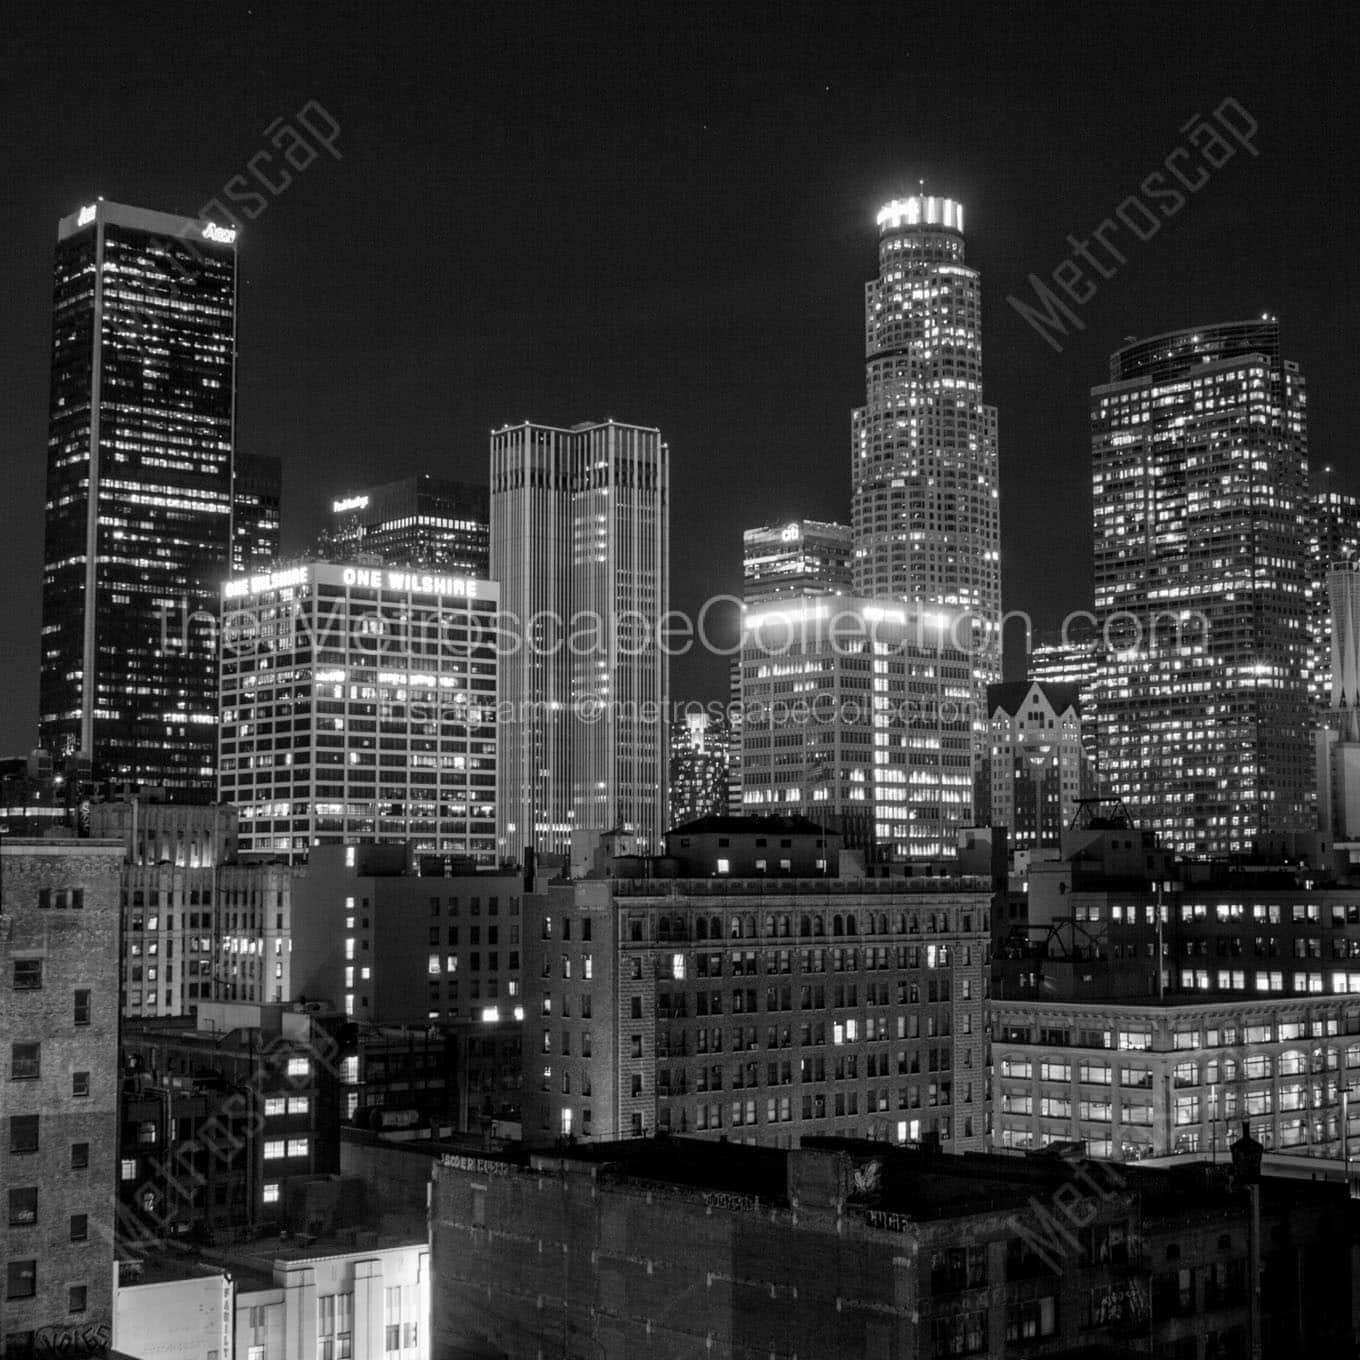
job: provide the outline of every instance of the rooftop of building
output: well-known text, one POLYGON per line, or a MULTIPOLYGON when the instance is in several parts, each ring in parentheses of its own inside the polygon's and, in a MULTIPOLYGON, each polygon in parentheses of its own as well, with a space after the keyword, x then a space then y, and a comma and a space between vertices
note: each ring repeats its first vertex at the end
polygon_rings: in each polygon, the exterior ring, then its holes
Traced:
POLYGON ((1061 713, 1070 708, 1080 711, 1080 686, 1074 683, 1054 682, 1039 680, 1024 680, 987 685, 987 702, 989 710, 994 713, 999 707, 1013 718, 1019 714, 1031 692, 1037 688, 1055 713, 1061 713))
MULTIPOLYGON (((831 1202, 847 1200, 923 1222, 1017 1212, 1047 1203, 1066 1186, 1082 1193, 1133 1194, 1141 1200, 1143 1215, 1154 1220, 1241 1207, 1242 1199, 1231 1187, 1228 1162, 1157 1168, 1086 1160, 1079 1145, 1059 1145, 1036 1154, 947 1153, 928 1147, 904 1148, 882 1142, 836 1138, 803 1138, 800 1150, 786 1150, 688 1138, 660 1137, 605 1143, 571 1145, 548 1151, 444 1157, 443 1166, 477 1175, 494 1162, 528 1175, 588 1174, 594 1182, 685 1194, 734 1196, 774 1207, 790 1207, 791 1185, 804 1205, 824 1186, 831 1202), (838 1162, 843 1173, 837 1190, 834 1168, 838 1162)), ((1262 1206, 1338 1203, 1346 1193, 1335 1185, 1266 1176, 1262 1181, 1262 1206)))
POLYGON ((141 1285, 162 1283, 225 1273, 234 1281, 238 1291, 262 1290, 275 1286, 275 1267, 348 1255, 371 1255, 374 1251, 427 1246, 423 1237, 383 1234, 364 1228, 348 1228, 323 1236, 282 1232, 257 1236, 226 1245, 202 1245, 169 1243, 120 1249, 120 1283, 141 1285))
POLYGON ((671 828, 666 836, 738 835, 769 836, 811 836, 826 837, 833 834, 819 824, 802 815, 754 815, 709 814, 696 820, 671 828))

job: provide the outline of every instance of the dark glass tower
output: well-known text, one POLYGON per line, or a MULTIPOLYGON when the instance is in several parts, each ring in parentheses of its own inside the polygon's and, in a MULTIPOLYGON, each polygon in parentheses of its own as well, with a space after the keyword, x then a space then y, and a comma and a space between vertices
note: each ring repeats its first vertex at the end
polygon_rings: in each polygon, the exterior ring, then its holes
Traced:
POLYGON ((1278 323, 1264 319, 1192 327, 1132 343, 1111 356, 1110 381, 1092 389, 1095 610, 1103 634, 1098 679, 1099 760, 1106 789, 1167 846, 1186 855, 1227 855, 1280 846, 1313 826, 1313 715, 1310 711, 1307 542, 1308 480, 1305 383, 1297 362, 1282 358, 1278 323))
POLYGON ((244 454, 237 449, 234 460, 233 495, 233 574, 263 570, 278 558, 280 549, 281 517, 281 463, 279 458, 261 455, 244 454))
POLYGON ((95 775, 167 788, 175 799, 195 801, 212 797, 217 736, 215 632, 219 590, 231 567, 235 368, 236 232, 229 227, 101 201, 60 220, 56 249, 44 571, 40 733, 42 744, 59 757, 81 753, 93 760, 95 775))
POLYGON ((389 564, 435 567, 463 572, 485 580, 489 575, 489 489, 484 485, 457 482, 422 474, 347 494, 332 503, 333 522, 321 547, 336 560, 370 554, 389 564))

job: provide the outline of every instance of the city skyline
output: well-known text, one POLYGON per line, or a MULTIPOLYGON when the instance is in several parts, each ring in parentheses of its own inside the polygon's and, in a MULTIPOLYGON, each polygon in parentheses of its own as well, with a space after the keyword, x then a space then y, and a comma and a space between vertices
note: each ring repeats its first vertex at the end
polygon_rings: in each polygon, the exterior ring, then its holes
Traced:
MULTIPOLYGON (((480 481, 487 430, 510 418, 589 414, 655 422, 676 449, 677 536, 701 526, 718 547, 678 569, 673 602, 689 610, 740 579, 740 537, 762 481, 779 487, 769 518, 849 519, 841 462, 846 414, 856 403, 856 297, 872 258, 872 217, 882 203, 924 187, 968 204, 970 261, 980 268, 989 333, 983 381, 1000 418, 1005 596, 1044 622, 1087 603, 1085 394, 1123 338, 1268 309, 1279 315, 1315 393, 1314 461, 1351 486, 1342 433, 1357 418, 1344 370, 1353 275, 1338 216, 1322 209, 1355 173, 1355 150, 1337 137, 1355 93, 1329 77, 1328 10, 1299 17, 1273 46, 1246 28, 1220 53, 1210 16, 1177 15, 1165 35, 1156 72, 1117 71, 1113 88, 1070 58, 1151 38, 1145 19, 1117 15, 1101 33, 1064 33, 1055 10, 986 16, 971 54, 950 47, 966 12, 924 11, 894 56, 863 47, 864 34, 903 21, 868 6, 814 53, 799 22, 772 41, 752 16, 712 36, 733 40, 728 63, 690 89, 682 79, 710 42, 670 12, 610 41, 666 53, 654 78, 677 95, 663 124, 631 77, 621 126, 603 95, 574 95, 573 156, 558 161, 528 134, 544 126, 544 103, 580 88, 554 76, 516 118, 486 137, 487 93, 531 27, 492 30, 476 11, 431 26, 426 48, 453 52, 468 81, 440 113, 428 87, 401 113, 355 91, 339 59, 370 21, 358 10, 301 65, 300 19, 282 12, 205 41, 200 17, 175 14, 171 41, 193 43, 208 67, 158 109, 196 107, 197 118, 123 119, 97 44, 111 40, 97 22, 75 18, 62 29, 63 61, 106 115, 87 139, 34 126, 15 141, 44 149, 0 221, 13 248, 3 272, 7 315, 0 350, 12 364, 3 455, 17 473, 0 528, 7 576, 30 580, 41 441, 32 400, 45 384, 46 339, 29 303, 45 286, 28 247, 45 223, 98 195, 195 211, 267 149, 281 187, 243 228, 242 348, 255 354, 240 395, 241 444, 285 462, 285 549, 301 548, 346 488, 419 472, 480 481), (1179 216, 1142 242, 1116 212, 1152 169, 1197 139, 1183 129, 1231 98, 1260 126, 1254 146, 1216 167, 1179 216), (1032 296, 1029 275, 1049 280, 1105 217, 1118 222, 1122 262, 1083 305, 1057 356, 1006 298, 1032 296), (264 131, 317 99, 343 129, 334 154, 287 162, 264 131), (567 192, 586 172, 611 199, 642 166, 642 192, 671 205, 664 231, 600 217, 600 203, 567 192), (409 160, 376 147, 433 145, 445 136, 481 194, 467 213, 444 178, 404 177, 409 160), (191 99, 238 60, 248 38, 281 58, 221 102, 191 99), (589 297, 612 319, 574 353, 560 342, 589 297), (781 79, 730 84, 723 74, 758 44, 781 79), (1306 96, 1268 78, 1282 58, 1319 68, 1306 96), (990 77, 974 108, 958 94, 960 73, 981 64, 990 77), (1138 113, 1115 128, 1088 116, 1112 99, 1138 113), (664 126, 670 152, 663 180, 647 167, 664 126), (458 250, 439 254, 439 235, 456 219, 458 250), (1308 211, 1315 228, 1295 241, 1288 221, 1308 211), (553 205, 549 220, 512 205, 530 200, 553 205), (889 77, 902 61, 920 73, 905 86, 889 77), (757 144, 769 163, 753 181, 748 169, 757 144), (142 141, 119 156, 113 128, 142 141), (713 506, 707 492, 721 475, 730 492, 713 506), (1064 86, 1062 102, 1041 93, 1045 77, 1064 86), (1031 119, 999 120, 1009 100, 1031 119), (537 305, 547 284, 558 321, 537 305), (727 374, 746 374, 740 403, 727 374)), ((37 602, 14 596, 5 643, 16 659, 0 703, 0 747, 21 750, 33 740, 37 602)), ((676 664, 676 694, 721 695, 727 667, 710 658, 676 664)), ((56 39, 52 21, 31 17, 18 45, 45 51, 56 39)), ((553 34, 579 55, 578 36, 564 19, 553 34)), ((113 38, 118 54, 137 61, 129 36, 113 38)), ((41 110, 43 77, 25 75, 41 110)))

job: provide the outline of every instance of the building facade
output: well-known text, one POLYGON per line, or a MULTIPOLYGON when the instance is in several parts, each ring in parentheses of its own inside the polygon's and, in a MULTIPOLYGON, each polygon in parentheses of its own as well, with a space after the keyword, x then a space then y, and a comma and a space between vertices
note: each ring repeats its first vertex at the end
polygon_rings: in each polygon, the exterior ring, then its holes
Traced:
POLYGON ((1089 773, 1082 744, 1082 726, 1076 686, 1024 681, 988 686, 989 746, 981 767, 976 814, 978 824, 1006 828, 1011 851, 1028 851, 1060 844, 1062 830, 1070 823, 1079 800, 1091 793, 1089 773))
POLYGON ((565 854, 573 831, 599 832, 620 828, 656 847, 664 827, 668 710, 668 656, 660 645, 660 625, 669 608, 669 451, 657 430, 610 421, 561 428, 528 423, 495 430, 491 438, 492 577, 500 584, 502 610, 514 640, 501 660, 501 856, 519 862, 527 849, 565 854))
POLYGON ((1096 607, 1106 646, 1100 673, 1100 761, 1105 787, 1171 847, 1189 855, 1232 854, 1312 828, 1313 773, 1306 570, 1307 454, 1305 391, 1298 364, 1281 357, 1278 323, 1264 319, 1181 330, 1129 345, 1112 355, 1109 382, 1091 390, 1096 607))
POLYGON ((280 555, 282 476, 281 462, 277 457, 236 452, 233 471, 233 547, 231 570, 236 575, 266 570, 274 564, 280 555))
POLYGON ((709 814, 726 812, 730 796, 732 725, 725 715, 702 711, 686 713, 672 722, 669 755, 669 799, 667 829, 709 814))
POLYGON ((547 885, 547 891, 526 896, 524 1136, 531 1143, 675 1133, 789 1148, 803 1136, 834 1133, 904 1143, 936 1137, 949 1148, 981 1148, 984 1144, 986 1063, 983 1012, 987 975, 989 880, 957 878, 836 878, 837 839, 797 818, 711 818, 669 833, 666 877, 628 877, 644 864, 619 859, 616 877, 547 885))
POLYGON ((850 526, 813 520, 796 520, 783 525, 768 525, 743 531, 743 599, 748 605, 807 594, 853 594, 853 546, 850 526))
POLYGON ((975 658, 979 685, 999 679, 1001 600, 997 426, 995 409, 983 402, 980 274, 965 263, 962 204, 930 195, 891 201, 879 212, 879 275, 865 285, 866 402, 854 413, 851 457, 855 594, 865 597, 888 597, 968 612, 977 623, 975 658))
POLYGON ((1203 1360, 1250 1355, 1347 1355, 1351 1347, 1351 1280, 1345 1188, 1266 1179, 1259 1189, 1262 1272, 1259 1311, 1250 1304, 1252 1216, 1246 1195, 1204 1168, 1112 1167, 1073 1155, 1040 1157, 952 1156, 828 1138, 788 1152, 669 1139, 631 1141, 518 1158, 449 1154, 436 1166, 430 1194, 433 1360, 525 1360, 556 1353, 612 1360, 664 1360, 681 1355, 816 1357, 820 1360, 935 1360, 955 1356, 1172 1356, 1203 1360))
POLYGON ((347 493, 332 502, 332 524, 325 537, 325 555, 344 561, 359 555, 374 555, 387 565, 437 568, 481 579, 490 579, 490 534, 487 486, 447 480, 424 474, 347 493))
POLYGON ((119 843, 104 840, 0 839, 0 1059, 5 1065, 0 1078, 0 1257, 5 1275, 0 1284, 0 1355, 6 1360, 30 1360, 37 1355, 103 1356, 111 1326, 114 1218, 110 1198, 117 1143, 117 995, 119 843))
POLYGON ((100 200, 59 222, 54 287, 40 702, 40 743, 59 759, 80 752, 105 776, 165 787, 187 802, 212 798, 216 752, 215 626, 218 584, 233 560, 233 464, 236 349, 236 231, 212 224, 100 200))
POLYGON ((973 822, 973 732, 978 716, 967 616, 889 602, 808 595, 746 610, 740 652, 742 710, 739 737, 742 812, 753 815, 798 813, 833 826, 852 843, 885 857, 937 859, 954 853, 957 829, 973 822))
POLYGON ((472 864, 451 875, 410 872, 404 846, 367 844, 351 847, 321 846, 293 887, 292 976, 300 995, 329 1004, 355 1019, 378 1024, 412 1024, 470 1018, 489 1025, 513 1017, 521 1006, 521 901, 524 879, 517 873, 477 873, 472 864))
POLYGON ((1328 574, 1333 568, 1360 560, 1360 497, 1326 489, 1313 492, 1310 503, 1307 554, 1310 640, 1312 648, 1310 669, 1313 701, 1320 706, 1328 706, 1332 690, 1332 610, 1327 583, 1328 574))
POLYGON ((118 1184, 119 1240, 129 1248, 189 1236, 203 1240, 226 1239, 284 1219, 288 1181, 338 1173, 341 1082, 336 1017, 298 1007, 203 1002, 192 1019, 130 1022, 122 1030, 118 1184))
POLYGON ((1092 779, 1099 786, 1099 724, 1098 673, 1099 640, 1094 637, 1080 637, 1070 640, 1035 638, 1030 645, 1025 679, 1034 682, 1075 686, 1080 717, 1082 747, 1092 779))
POLYGON ((497 773, 497 585, 469 577, 375 567, 313 562, 229 582, 223 589, 219 797, 240 810, 240 853, 300 862, 317 845, 389 840, 494 864, 497 773))

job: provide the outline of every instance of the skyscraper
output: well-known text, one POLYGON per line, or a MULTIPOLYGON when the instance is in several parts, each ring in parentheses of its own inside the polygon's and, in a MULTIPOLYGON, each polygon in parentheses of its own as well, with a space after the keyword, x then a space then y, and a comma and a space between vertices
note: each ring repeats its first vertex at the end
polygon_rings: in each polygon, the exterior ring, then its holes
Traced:
POLYGON ((1309 623, 1312 652, 1310 667, 1312 699, 1320 706, 1328 706, 1332 693, 1332 611, 1328 588, 1328 574, 1333 567, 1360 560, 1360 497, 1329 490, 1320 490, 1311 496, 1307 560, 1308 570, 1309 623))
POLYGON ((684 713, 672 721, 670 733, 668 829, 707 815, 726 813, 730 794, 732 727, 726 716, 702 711, 684 713))
POLYGON ((325 541, 332 561, 369 553, 392 565, 436 567, 485 579, 489 574, 489 528, 488 489, 483 485, 456 482, 423 474, 347 493, 332 503, 333 522, 325 541))
POLYGON ((853 848, 871 848, 885 858, 937 859, 955 853, 958 830, 971 824, 973 811, 973 659, 968 649, 969 620, 962 611, 924 610, 894 602, 808 595, 746 610, 741 648, 741 811, 751 815, 800 814, 841 834, 853 848))
POLYGON ((852 416, 852 513, 855 593, 862 597, 899 597, 920 605, 969 610, 978 622, 978 683, 998 679, 1001 603, 996 409, 983 403, 980 274, 964 263, 963 206, 951 200, 930 196, 891 201, 879 212, 879 276, 865 285, 866 402, 852 416))
POLYGON ((1312 740, 1308 679, 1306 535, 1307 461, 1304 382, 1297 364, 1281 358, 1278 323, 1264 319, 1189 328, 1130 344, 1111 356, 1110 382, 1092 389, 1095 606, 1106 639, 1099 683, 1101 776, 1110 795, 1123 799, 1138 824, 1157 833, 1168 847, 1188 855, 1247 852, 1256 840, 1311 827, 1312 740))
POLYGON ((852 534, 848 525, 812 520, 799 520, 780 525, 768 525, 743 531, 743 598, 748 605, 806 593, 850 594, 852 590, 852 534))
POLYGON ((238 450, 235 455, 233 478, 233 548, 232 571, 238 573, 258 571, 269 567, 279 557, 281 525, 281 464, 278 458, 260 455, 244 454, 238 450))
POLYGON ((495 857, 496 751, 496 584, 465 577, 387 568, 312 562, 225 583, 222 602, 220 799, 238 807, 240 853, 305 862, 314 845, 388 840, 493 864, 495 857))
POLYGON ((59 757, 80 752, 94 759, 96 773, 140 783, 163 785, 177 798, 193 800, 212 796, 216 740, 214 631, 218 588, 231 563, 236 336, 236 232, 232 228, 99 200, 60 220, 56 253, 48 452, 40 721, 41 743, 59 757))
POLYGON ((669 453, 657 430, 608 420, 561 428, 529 423, 497 429, 491 439, 491 574, 500 586, 504 626, 518 639, 501 658, 501 796, 499 802, 501 854, 519 859, 527 847, 560 854, 569 848, 571 831, 623 828, 655 847, 663 830, 666 806, 668 659, 657 645, 657 626, 668 608, 669 577, 668 520, 669 453))

